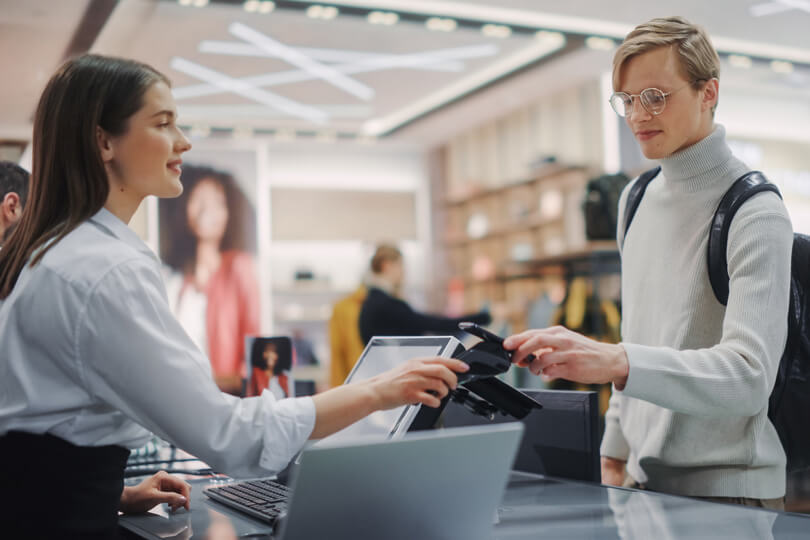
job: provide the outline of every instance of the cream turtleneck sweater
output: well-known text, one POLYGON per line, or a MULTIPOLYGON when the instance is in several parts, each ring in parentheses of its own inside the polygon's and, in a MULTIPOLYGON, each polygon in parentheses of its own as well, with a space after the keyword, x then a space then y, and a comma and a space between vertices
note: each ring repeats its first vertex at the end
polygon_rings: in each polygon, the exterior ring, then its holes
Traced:
MULTIPOLYGON (((622 248, 622 335, 629 362, 629 376, 623 392, 614 391, 606 419, 601 455, 627 460, 628 474, 653 490, 691 496, 775 498, 785 495, 785 456, 774 427, 767 417, 768 400, 786 338, 792 227, 782 201, 773 192, 755 195, 738 210, 730 229, 727 254, 731 290, 726 308, 718 303, 711 288, 706 260, 709 226, 720 199, 735 180, 750 169, 731 154, 723 127, 717 125, 709 137, 661 161, 662 172, 650 183, 624 240, 624 223, 618 223, 618 241, 622 248)), ((620 201, 619 216, 623 216, 629 185, 620 201)))

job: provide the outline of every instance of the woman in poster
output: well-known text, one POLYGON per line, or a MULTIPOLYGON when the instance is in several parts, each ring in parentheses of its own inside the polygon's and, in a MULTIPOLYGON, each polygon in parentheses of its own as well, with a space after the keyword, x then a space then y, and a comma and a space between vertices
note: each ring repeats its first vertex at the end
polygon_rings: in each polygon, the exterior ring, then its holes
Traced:
POLYGON ((170 306, 196 344, 209 357, 217 385, 224 391, 240 395, 246 373, 244 362, 244 337, 259 332, 260 308, 259 289, 252 252, 255 252, 255 221, 253 208, 230 173, 207 167, 185 165, 182 174, 184 193, 177 199, 161 199, 160 204, 161 258, 171 270, 166 283, 170 306))
POLYGON ((289 374, 292 367, 294 354, 291 340, 286 337, 271 337, 267 338, 257 337, 251 342, 250 364, 251 374, 249 379, 246 396, 259 396, 265 388, 270 391, 276 399, 292 397, 289 374))

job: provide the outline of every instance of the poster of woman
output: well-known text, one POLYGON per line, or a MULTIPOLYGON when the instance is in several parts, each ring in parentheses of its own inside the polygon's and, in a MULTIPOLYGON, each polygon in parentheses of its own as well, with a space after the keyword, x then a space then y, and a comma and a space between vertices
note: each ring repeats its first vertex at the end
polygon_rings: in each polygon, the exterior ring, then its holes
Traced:
POLYGON ((294 362, 294 349, 290 337, 247 337, 247 348, 250 352, 249 360, 250 374, 247 383, 246 396, 258 396, 266 389, 272 393, 276 399, 282 399, 288 397, 294 397, 294 387, 291 383, 290 373, 294 362))
POLYGON ((191 338, 209 358, 215 380, 223 391, 240 395, 247 372, 244 363, 245 336, 258 334, 260 327, 260 295, 254 256, 256 249, 256 229, 254 208, 229 170, 184 163, 182 175, 184 193, 176 199, 161 199, 159 206, 160 238, 160 255, 167 268, 166 286, 171 307, 191 338))

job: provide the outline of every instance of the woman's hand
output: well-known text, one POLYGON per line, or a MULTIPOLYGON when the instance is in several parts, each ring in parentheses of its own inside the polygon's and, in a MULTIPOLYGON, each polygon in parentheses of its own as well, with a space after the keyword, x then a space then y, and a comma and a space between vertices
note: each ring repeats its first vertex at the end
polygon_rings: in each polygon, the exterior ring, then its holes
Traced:
POLYGON ((536 375, 542 375, 545 380, 551 380, 559 378, 582 383, 614 383, 619 391, 623 389, 629 373, 629 366, 625 349, 620 345, 599 342, 559 326, 545 329, 531 330, 511 336, 504 341, 504 348, 514 351, 513 362, 520 366, 528 367, 530 371, 536 375), (536 359, 527 364, 526 357, 530 354, 534 354, 536 359))
POLYGON ((146 512, 155 506, 162 503, 168 503, 172 511, 182 507, 189 509, 189 498, 191 486, 184 481, 163 471, 162 471, 134 486, 126 486, 122 493, 119 509, 124 513, 133 514, 146 512))
POLYGON ((420 403, 434 408, 439 406, 442 398, 446 396, 450 390, 455 389, 457 385, 457 373, 463 373, 469 370, 469 366, 460 360, 436 357, 414 359, 407 362, 373 378, 369 382, 379 400, 378 409, 388 409, 407 404, 420 403))
POLYGON ((376 411, 393 408, 404 405, 419 403, 432 407, 437 407, 450 390, 456 388, 457 382, 456 373, 464 373, 470 368, 460 360, 435 357, 411 360, 370 379, 343 385, 318 394, 312 397, 316 410, 316 421, 310 439, 319 439, 330 435, 376 411))
POLYGON ((621 460, 605 456, 601 456, 601 483, 606 485, 617 486, 622 486, 624 483, 626 466, 626 462, 621 460))

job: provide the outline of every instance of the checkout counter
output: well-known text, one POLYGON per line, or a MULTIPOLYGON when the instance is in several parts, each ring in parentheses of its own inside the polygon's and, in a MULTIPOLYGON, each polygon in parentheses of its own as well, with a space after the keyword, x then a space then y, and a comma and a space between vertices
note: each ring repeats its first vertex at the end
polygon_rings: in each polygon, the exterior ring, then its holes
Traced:
MULTIPOLYGON (((792 540, 810 537, 810 516, 713 503, 682 497, 514 472, 511 477, 494 521, 492 540, 544 539, 657 540, 727 539, 740 540, 792 540)), ((122 537, 127 538, 164 538, 180 539, 203 538, 222 540, 226 538, 272 538, 272 527, 210 500, 203 493, 203 487, 210 482, 222 482, 221 478, 192 479, 191 510, 170 514, 161 506, 144 515, 121 517, 122 537)))

